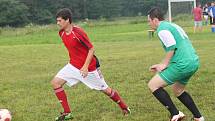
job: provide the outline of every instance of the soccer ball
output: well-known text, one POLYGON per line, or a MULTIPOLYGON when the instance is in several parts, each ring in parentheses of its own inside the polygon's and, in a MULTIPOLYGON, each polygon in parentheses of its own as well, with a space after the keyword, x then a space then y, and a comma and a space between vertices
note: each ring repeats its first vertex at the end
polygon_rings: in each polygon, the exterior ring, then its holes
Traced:
POLYGON ((0 121, 11 121, 12 117, 10 111, 7 109, 0 109, 0 121))

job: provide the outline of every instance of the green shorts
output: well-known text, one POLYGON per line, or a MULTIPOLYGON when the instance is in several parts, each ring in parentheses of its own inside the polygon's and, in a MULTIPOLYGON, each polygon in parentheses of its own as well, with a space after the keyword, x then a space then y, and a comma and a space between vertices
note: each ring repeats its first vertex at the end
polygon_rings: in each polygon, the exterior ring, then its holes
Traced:
POLYGON ((191 77, 198 69, 199 65, 199 61, 192 61, 190 62, 186 62, 186 64, 178 63, 171 63, 166 69, 159 73, 159 76, 166 82, 167 82, 168 85, 174 84, 176 81, 184 85, 186 85, 191 77))

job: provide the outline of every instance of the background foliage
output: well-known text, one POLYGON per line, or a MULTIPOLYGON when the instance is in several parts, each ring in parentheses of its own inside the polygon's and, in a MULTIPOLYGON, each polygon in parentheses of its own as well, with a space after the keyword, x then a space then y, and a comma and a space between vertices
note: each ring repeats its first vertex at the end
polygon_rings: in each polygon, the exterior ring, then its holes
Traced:
MULTIPOLYGON (((99 19, 103 18, 111 20, 111 18, 116 17, 122 17, 137 16, 146 15, 148 10, 152 7, 155 6, 159 6, 165 11, 167 11, 167 4, 168 0, 0 0, 0 26, 22 26, 30 23, 39 24, 49 24, 54 22, 55 21, 54 17, 56 12, 61 8, 68 7, 66 8, 71 8, 73 12, 73 17, 75 20, 86 19, 84 18, 93 19, 99 19)), ((197 0, 200 2, 205 3, 213 0, 197 0)))

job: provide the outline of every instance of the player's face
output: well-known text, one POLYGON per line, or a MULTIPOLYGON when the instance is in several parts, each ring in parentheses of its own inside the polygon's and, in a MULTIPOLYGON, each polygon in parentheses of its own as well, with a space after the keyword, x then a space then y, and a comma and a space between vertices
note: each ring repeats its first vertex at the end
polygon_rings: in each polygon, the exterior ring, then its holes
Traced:
POLYGON ((59 29, 63 29, 67 28, 70 23, 69 24, 69 20, 70 19, 66 20, 60 17, 58 17, 57 20, 57 25, 61 28, 59 29))
POLYGON ((148 15, 148 22, 152 30, 153 28, 155 31, 156 27, 156 23, 155 19, 151 19, 148 15))

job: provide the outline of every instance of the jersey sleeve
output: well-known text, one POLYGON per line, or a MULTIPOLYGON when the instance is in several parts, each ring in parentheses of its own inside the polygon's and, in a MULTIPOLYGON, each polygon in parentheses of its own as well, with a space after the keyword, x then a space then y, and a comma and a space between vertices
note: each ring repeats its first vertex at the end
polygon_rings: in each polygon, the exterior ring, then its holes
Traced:
POLYGON ((166 30, 161 30, 158 34, 158 35, 160 39, 164 45, 165 46, 165 50, 168 52, 169 51, 177 49, 176 48, 176 41, 174 37, 170 31, 166 30))
POLYGON ((80 40, 81 44, 82 44, 89 49, 92 48, 93 48, 93 46, 91 42, 90 41, 90 40, 85 31, 80 28, 77 28, 77 26, 74 30, 75 33, 79 40, 80 40))

